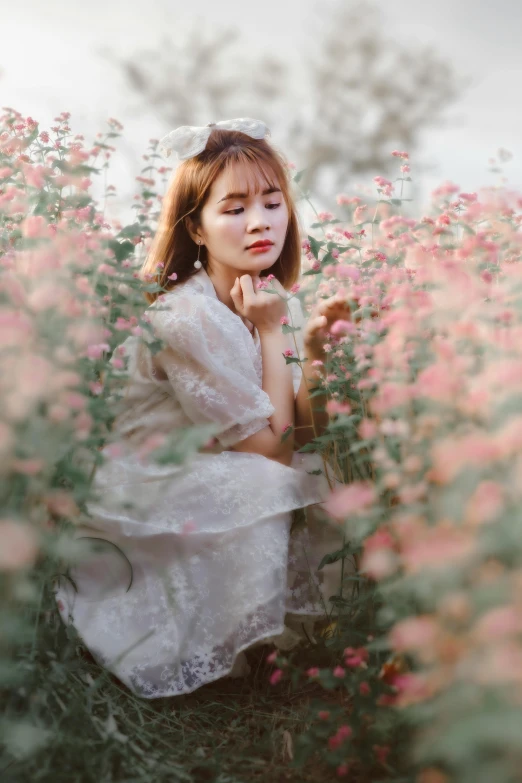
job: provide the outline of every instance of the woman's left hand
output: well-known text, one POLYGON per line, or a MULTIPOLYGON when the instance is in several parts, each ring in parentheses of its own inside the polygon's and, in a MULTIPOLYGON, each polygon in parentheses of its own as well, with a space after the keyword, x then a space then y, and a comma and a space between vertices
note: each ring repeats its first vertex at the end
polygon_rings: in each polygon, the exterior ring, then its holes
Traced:
POLYGON ((327 333, 335 321, 340 320, 351 321, 351 309, 346 294, 342 295, 338 293, 326 299, 319 300, 315 305, 303 330, 303 336, 304 346, 308 356, 316 358, 323 358, 324 352, 323 347, 327 339, 327 333))

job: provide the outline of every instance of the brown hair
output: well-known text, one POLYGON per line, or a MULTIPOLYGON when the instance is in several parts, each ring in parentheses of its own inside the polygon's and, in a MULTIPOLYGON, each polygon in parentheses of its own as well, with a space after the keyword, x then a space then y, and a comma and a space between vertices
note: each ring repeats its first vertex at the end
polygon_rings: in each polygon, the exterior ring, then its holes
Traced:
MULTIPOLYGON (((197 226, 200 220, 201 211, 207 199, 214 181, 226 168, 235 163, 249 164, 256 168, 268 186, 279 186, 287 206, 289 218, 287 233, 280 257, 269 269, 286 290, 298 280, 301 267, 301 243, 299 222, 291 189, 291 182, 284 158, 264 139, 254 139, 239 131, 213 129, 204 150, 196 156, 183 161, 176 170, 172 181, 164 197, 157 230, 145 261, 139 273, 140 280, 151 282, 154 278, 166 290, 170 290, 196 273, 194 262, 197 257, 198 247, 189 234, 187 226, 187 217, 197 226), (178 274, 175 282, 167 279, 174 273, 178 274)), ((146 301, 153 303, 160 293, 145 292, 146 301)), ((201 246, 200 261, 205 267, 207 260, 207 249, 201 246)))

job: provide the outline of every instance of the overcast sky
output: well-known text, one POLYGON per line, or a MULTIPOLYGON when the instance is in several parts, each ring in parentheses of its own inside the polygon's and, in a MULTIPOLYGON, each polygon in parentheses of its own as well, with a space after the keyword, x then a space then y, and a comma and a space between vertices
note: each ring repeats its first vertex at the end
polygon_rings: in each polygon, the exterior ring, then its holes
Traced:
MULTIPOLYGON (((145 152, 150 137, 158 138, 170 129, 151 113, 131 116, 129 107, 140 103, 130 91, 120 71, 100 54, 105 49, 126 57, 147 46, 158 46, 167 35, 180 36, 197 22, 208 28, 237 26, 250 50, 268 51, 278 55, 302 55, 312 38, 320 35, 330 0, 192 0, 94 0, 83 2, 76 0, 0 0, 2 43, 0 50, 0 106, 10 106, 39 121, 43 130, 60 111, 70 111, 73 132, 84 133, 89 144, 107 117, 114 116, 125 125, 125 142, 139 155, 145 152)), ((437 0, 436 4, 411 0, 374 0, 382 15, 389 35, 404 43, 431 44, 463 75, 473 79, 463 98, 446 112, 458 124, 423 132, 418 157, 433 169, 422 177, 419 208, 426 202, 429 191, 446 179, 451 179, 468 192, 499 181, 497 176, 488 172, 488 160, 501 147, 512 151, 514 159, 503 166, 508 183, 522 191, 522 103, 519 96, 522 79, 522 58, 520 40, 522 25, 522 2, 518 0, 437 0)), ((116 184, 120 196, 130 199, 134 190, 133 178, 140 171, 128 171, 124 155, 109 173, 109 182, 116 184)), ((284 150, 292 161, 292 150, 284 150)))

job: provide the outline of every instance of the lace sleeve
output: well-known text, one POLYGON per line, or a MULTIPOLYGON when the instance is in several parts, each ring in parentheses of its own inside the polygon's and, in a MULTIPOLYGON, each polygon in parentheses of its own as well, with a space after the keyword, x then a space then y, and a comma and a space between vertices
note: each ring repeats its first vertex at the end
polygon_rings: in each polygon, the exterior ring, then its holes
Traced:
POLYGON ((214 423, 220 427, 216 436, 223 447, 227 448, 270 425, 268 419, 275 410, 261 386, 262 376, 260 361, 253 340, 239 318, 220 302, 204 296, 173 296, 168 306, 151 314, 151 322, 157 335, 165 344, 165 348, 156 356, 168 378, 177 398, 188 418, 196 424, 214 423))

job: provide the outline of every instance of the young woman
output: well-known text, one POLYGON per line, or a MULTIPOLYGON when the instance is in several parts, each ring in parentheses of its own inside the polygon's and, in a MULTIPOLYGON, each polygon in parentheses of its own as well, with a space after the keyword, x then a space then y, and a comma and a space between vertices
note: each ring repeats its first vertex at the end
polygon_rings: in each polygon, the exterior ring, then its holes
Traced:
POLYGON ((322 555, 338 544, 324 538, 318 515, 309 514, 307 528, 291 531, 293 510, 318 506, 327 494, 326 478, 316 473, 324 465, 318 454, 299 454, 294 450, 321 432, 328 418, 322 411, 311 414, 309 388, 317 383, 311 361, 320 357, 321 338, 332 319, 349 316, 336 297, 318 304, 306 324, 299 301, 291 295, 300 274, 300 233, 284 158, 265 140, 266 126, 254 120, 236 120, 202 128, 181 128, 166 138, 182 159, 163 203, 159 226, 141 275, 143 280, 159 279, 167 294, 146 294, 150 304, 146 316, 163 347, 155 353, 147 339, 131 336, 124 344, 130 378, 113 427, 123 445, 118 455, 109 446, 95 480, 97 500, 89 505, 93 524, 79 534, 109 542, 72 571, 76 590, 64 579, 56 596, 63 619, 72 622, 95 657, 139 695, 150 698, 186 693, 218 678, 244 671, 244 650, 255 644, 295 636, 295 622, 323 615, 325 602, 319 586, 324 572, 315 570, 322 555), (142 456, 156 436, 194 425, 214 425, 215 444, 180 464, 158 464, 142 456), (291 316, 303 366, 286 362, 285 353, 296 351, 292 333, 283 334, 282 323, 291 316))

